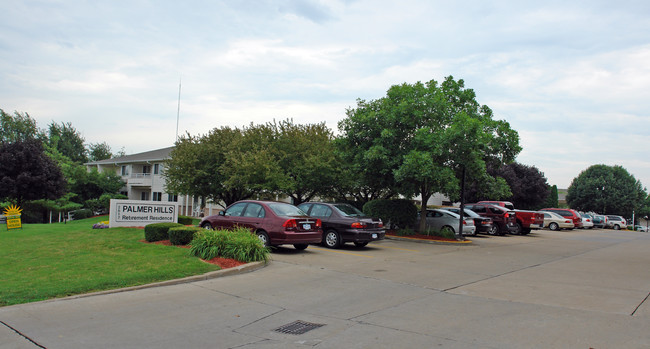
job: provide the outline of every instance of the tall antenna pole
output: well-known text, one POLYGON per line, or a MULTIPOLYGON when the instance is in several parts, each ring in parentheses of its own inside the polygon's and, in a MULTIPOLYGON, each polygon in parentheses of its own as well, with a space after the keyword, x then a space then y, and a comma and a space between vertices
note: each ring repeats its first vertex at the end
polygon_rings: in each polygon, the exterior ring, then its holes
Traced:
POLYGON ((179 77, 179 86, 178 101, 177 114, 177 118, 176 137, 176 143, 178 140, 178 134, 179 124, 180 106, 181 88, 181 80, 179 77))

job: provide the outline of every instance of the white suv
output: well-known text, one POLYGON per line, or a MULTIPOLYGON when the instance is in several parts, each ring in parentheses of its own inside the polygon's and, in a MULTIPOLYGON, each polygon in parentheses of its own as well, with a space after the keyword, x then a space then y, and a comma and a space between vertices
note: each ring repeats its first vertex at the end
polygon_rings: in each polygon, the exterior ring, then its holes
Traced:
POLYGON ((612 228, 616 230, 625 229, 627 228, 626 220, 621 216, 613 215, 607 215, 608 220, 608 224, 607 227, 612 228))

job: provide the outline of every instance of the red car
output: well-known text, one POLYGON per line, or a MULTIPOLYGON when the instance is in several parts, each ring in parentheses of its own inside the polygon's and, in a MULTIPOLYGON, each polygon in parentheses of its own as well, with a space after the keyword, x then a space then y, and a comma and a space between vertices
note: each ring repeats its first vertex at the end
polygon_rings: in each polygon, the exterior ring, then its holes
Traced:
POLYGON ((232 229, 236 227, 244 227, 250 229, 260 240, 266 246, 274 246, 286 244, 292 244, 297 249, 301 250, 306 249, 310 243, 321 243, 323 233, 321 220, 309 217, 305 212, 290 204, 280 202, 247 200, 243 200, 232 204, 218 214, 203 218, 199 225, 206 229, 232 229))

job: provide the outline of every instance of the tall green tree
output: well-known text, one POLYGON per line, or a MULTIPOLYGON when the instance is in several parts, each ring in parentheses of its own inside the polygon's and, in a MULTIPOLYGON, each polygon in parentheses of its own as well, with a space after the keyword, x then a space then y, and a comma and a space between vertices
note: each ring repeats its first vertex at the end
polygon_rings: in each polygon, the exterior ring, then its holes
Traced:
POLYGON ((550 189, 550 192, 548 197, 543 206, 546 207, 558 207, 559 205, 559 198, 557 185, 553 185, 550 189))
POLYGON ((13 115, 5 113, 1 108, 0 110, 0 142, 12 143, 29 139, 44 139, 45 137, 44 132, 37 128, 36 121, 28 114, 15 111, 13 115))
MULTIPOLYGON (((545 203, 550 193, 550 187, 544 175, 537 167, 526 165, 517 162, 513 162, 499 167, 487 166, 487 173, 491 176, 497 178, 503 178, 509 187, 510 195, 504 195, 501 197, 490 196, 485 193, 478 193, 475 187, 470 188, 466 197, 468 201, 474 202, 482 200, 500 200, 511 201, 517 209, 537 210, 543 207, 548 207, 545 203)), ((556 207, 557 203, 555 205, 550 207, 556 207)))
POLYGON ((20 207, 25 200, 56 199, 63 195, 65 191, 65 182, 62 172, 55 162, 45 154, 40 140, 30 139, 11 143, 0 143, 0 150, 0 192, 0 199, 15 201, 20 207))
POLYGON ((285 120, 268 124, 274 131, 273 141, 270 147, 279 175, 269 189, 282 193, 290 197, 295 205, 308 201, 319 195, 321 196, 331 192, 332 188, 336 184, 338 163, 334 151, 332 131, 326 127, 325 123, 313 124, 294 124, 292 120, 285 120))
POLYGON ((88 151, 87 149, 88 156, 89 161, 98 161, 112 158, 113 156, 110 146, 105 142, 100 143, 92 143, 88 145, 88 151))
POLYGON ((240 151, 234 146, 242 141, 243 131, 237 128, 223 127, 213 129, 207 135, 194 136, 187 134, 179 138, 174 149, 165 163, 165 169, 164 173, 166 184, 166 192, 184 194, 206 198, 218 204, 223 202, 226 206, 239 200, 250 198, 257 192, 245 183, 225 183, 229 179, 228 172, 224 170, 228 157, 240 151))
POLYGON ((88 161, 87 151, 84 144, 85 141, 80 132, 73 127, 71 123, 64 123, 58 124, 53 122, 49 125, 48 132, 48 144, 56 149, 71 160, 78 163, 84 163, 88 161))
MULTIPOLYGON (((493 191, 508 191, 504 180, 495 179, 486 173, 487 164, 498 165, 512 162, 521 149, 517 132, 510 128, 508 122, 493 119, 491 108, 478 104, 474 91, 465 88, 463 80, 455 80, 450 75, 440 84, 434 80, 425 83, 405 84, 392 86, 385 97, 376 101, 361 103, 358 109, 348 110, 348 117, 340 123, 342 138, 349 138, 344 142, 358 146, 347 148, 360 153, 354 158, 373 161, 371 169, 388 182, 393 181, 396 189, 405 196, 420 195, 424 204, 436 192, 444 193, 454 199, 460 199, 460 185, 464 175, 468 182, 475 182, 493 191), (356 130, 362 130, 361 136, 357 134, 356 130)), ((424 230, 426 205, 422 204, 419 230, 424 230)))
POLYGON ((634 211, 642 208, 644 201, 648 194, 637 179, 621 166, 612 166, 600 164, 591 166, 582 172, 574 179, 569 187, 566 199, 569 207, 583 211, 592 211, 604 214, 611 214, 631 217, 634 211))

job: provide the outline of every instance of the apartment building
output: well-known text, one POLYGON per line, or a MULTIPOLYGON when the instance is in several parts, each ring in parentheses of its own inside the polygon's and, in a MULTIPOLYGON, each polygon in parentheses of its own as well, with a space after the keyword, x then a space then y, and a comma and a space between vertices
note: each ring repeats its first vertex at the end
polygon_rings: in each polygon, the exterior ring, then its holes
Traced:
POLYGON ((129 200, 155 201, 168 202, 177 202, 179 214, 198 217, 200 213, 200 204, 197 198, 190 196, 165 192, 165 180, 163 176, 164 168, 164 160, 168 159, 174 147, 171 147, 109 159, 86 163, 88 170, 95 168, 100 172, 111 171, 121 176, 126 185, 121 189, 121 193, 127 196, 129 200))

